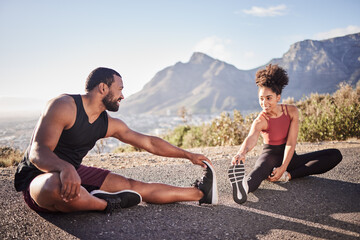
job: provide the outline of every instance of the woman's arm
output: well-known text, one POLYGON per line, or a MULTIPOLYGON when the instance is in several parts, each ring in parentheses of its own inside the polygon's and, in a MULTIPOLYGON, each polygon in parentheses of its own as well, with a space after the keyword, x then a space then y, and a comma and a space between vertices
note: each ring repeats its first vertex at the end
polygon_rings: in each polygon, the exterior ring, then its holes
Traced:
POLYGON ((289 115, 291 119, 288 136, 285 148, 282 165, 274 170, 272 173, 273 176, 268 178, 271 181, 277 181, 282 175, 286 170, 292 158, 295 151, 299 129, 299 114, 298 110, 295 106, 291 105, 287 105, 288 109, 289 115))
POLYGON ((260 116, 256 118, 252 124, 251 128, 248 135, 245 139, 236 155, 232 158, 232 162, 231 163, 232 165, 239 164, 241 160, 242 161, 245 162, 245 155, 255 147, 257 143, 260 133, 262 130, 267 128, 267 122, 263 116, 259 115, 260 116))

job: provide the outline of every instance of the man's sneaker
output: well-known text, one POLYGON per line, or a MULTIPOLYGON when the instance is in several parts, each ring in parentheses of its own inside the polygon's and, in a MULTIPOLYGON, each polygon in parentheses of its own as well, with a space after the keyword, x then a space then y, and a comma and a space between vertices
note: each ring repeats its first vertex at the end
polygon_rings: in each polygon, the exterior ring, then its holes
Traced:
POLYGON ((218 196, 217 181, 215 172, 213 168, 208 162, 204 161, 203 161, 207 166, 205 173, 201 180, 196 180, 196 181, 193 185, 202 191, 204 195, 202 199, 199 200, 199 204, 205 203, 210 204, 217 204, 218 202, 218 196))
POLYGON ((230 181, 230 183, 233 189, 233 198, 236 203, 241 204, 245 202, 246 202, 247 198, 248 186, 247 181, 245 177, 245 170, 243 161, 240 161, 240 164, 236 165, 231 165, 229 168, 228 173, 228 177, 230 181))
POLYGON ((113 193, 100 190, 95 190, 91 192, 90 193, 90 194, 96 197, 104 200, 108 203, 107 206, 104 211, 111 214, 114 210, 124 208, 128 208, 139 204, 142 200, 142 198, 140 194, 134 191, 130 190, 125 190, 113 193))

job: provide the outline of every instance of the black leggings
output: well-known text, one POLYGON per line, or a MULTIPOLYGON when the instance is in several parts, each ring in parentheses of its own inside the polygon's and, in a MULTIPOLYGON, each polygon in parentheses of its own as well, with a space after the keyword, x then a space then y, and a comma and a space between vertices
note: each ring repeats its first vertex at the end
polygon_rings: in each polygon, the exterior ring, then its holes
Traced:
MULTIPOLYGON (((336 166, 342 159, 342 155, 338 149, 329 149, 298 155, 294 151, 294 154, 288 166, 287 170, 290 174, 292 179, 298 178, 310 175, 324 173, 330 170, 336 166)), ((255 167, 249 175, 248 178, 249 192, 255 191, 260 185, 262 181, 268 178, 272 171, 274 167, 280 167, 282 164, 284 153, 285 148, 285 144, 281 145, 272 145, 264 144, 263 150, 260 156, 256 162, 255 167)))

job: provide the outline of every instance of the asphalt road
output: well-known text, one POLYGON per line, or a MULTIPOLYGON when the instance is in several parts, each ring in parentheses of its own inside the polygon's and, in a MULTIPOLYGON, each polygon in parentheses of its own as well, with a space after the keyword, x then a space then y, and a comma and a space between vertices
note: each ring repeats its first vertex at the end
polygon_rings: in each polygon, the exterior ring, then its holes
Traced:
MULTIPOLYGON (((16 193, 13 187, 13 178, 14 168, 1 169, 0 179, 1 183, 0 188, 0 239, 360 239, 360 150, 359 145, 355 143, 354 147, 340 149, 344 157, 343 161, 334 169, 325 174, 297 179, 285 184, 272 183, 264 181, 256 192, 249 195, 249 199, 244 205, 239 205, 232 201, 231 189, 226 175, 229 159, 219 159, 213 161, 217 173, 219 192, 219 204, 215 206, 204 204, 200 206, 195 202, 160 205, 142 203, 138 206, 117 212, 110 216, 96 212, 88 212, 65 214, 39 214, 29 209, 23 201, 21 193, 16 193)), ((180 186, 189 186, 194 180, 202 175, 202 168, 189 164, 145 166, 126 169, 115 169, 114 171, 128 177, 140 180, 165 183, 180 186)), ((248 173, 257 158, 249 158, 246 165, 248 173)))

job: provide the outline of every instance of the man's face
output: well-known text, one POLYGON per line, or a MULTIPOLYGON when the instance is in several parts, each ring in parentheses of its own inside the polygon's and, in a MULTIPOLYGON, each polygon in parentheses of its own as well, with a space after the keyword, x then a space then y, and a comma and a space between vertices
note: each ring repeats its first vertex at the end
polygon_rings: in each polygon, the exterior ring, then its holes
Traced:
POLYGON ((109 89, 109 93, 102 99, 102 101, 107 110, 110 111, 116 112, 119 108, 119 104, 122 99, 124 99, 124 97, 122 93, 123 87, 123 85, 122 78, 118 76, 114 75, 114 81, 109 89))

